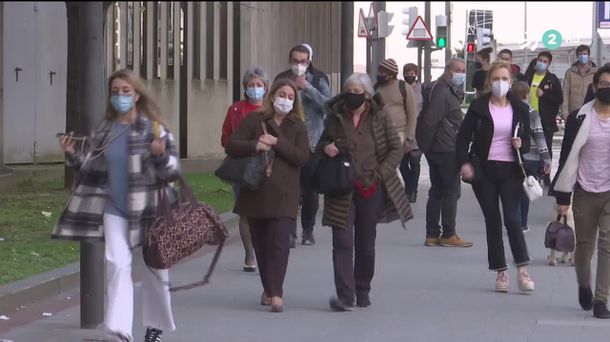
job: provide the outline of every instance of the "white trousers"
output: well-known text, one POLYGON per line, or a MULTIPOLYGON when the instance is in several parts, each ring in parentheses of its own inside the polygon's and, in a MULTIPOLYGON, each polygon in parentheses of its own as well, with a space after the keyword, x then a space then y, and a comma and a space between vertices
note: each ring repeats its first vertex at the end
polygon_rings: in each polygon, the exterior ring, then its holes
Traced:
MULTIPOLYGON (((103 214, 105 242, 106 277, 106 285, 107 299, 105 317, 105 326, 110 332, 123 334, 132 340, 133 310, 133 298, 134 286, 131 273, 132 267, 132 253, 130 249, 128 235, 128 221, 121 217, 109 214, 103 214)), ((168 331, 175 330, 168 284, 169 274, 168 270, 148 269, 142 259, 142 298, 143 326, 168 331)))

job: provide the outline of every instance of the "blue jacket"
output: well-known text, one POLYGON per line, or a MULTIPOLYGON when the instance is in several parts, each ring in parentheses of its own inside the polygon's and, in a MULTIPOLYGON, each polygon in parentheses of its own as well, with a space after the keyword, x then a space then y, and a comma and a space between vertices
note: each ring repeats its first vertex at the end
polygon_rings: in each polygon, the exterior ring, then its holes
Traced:
MULTIPOLYGON (((310 86, 300 91, 300 95, 303 103, 305 122, 308 133, 308 138, 311 151, 314 152, 316 147, 324 129, 325 115, 325 103, 330 99, 331 95, 330 86, 328 78, 323 72, 310 67, 307 71, 306 78, 310 86)), ((294 77, 291 70, 287 70, 277 75, 275 80, 282 78, 289 78, 294 77)))

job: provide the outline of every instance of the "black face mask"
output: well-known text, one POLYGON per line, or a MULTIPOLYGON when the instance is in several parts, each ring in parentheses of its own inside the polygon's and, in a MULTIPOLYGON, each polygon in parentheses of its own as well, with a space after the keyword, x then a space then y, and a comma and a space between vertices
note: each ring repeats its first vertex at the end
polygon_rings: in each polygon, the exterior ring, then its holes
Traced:
POLYGON ((365 93, 358 94, 350 93, 349 92, 344 94, 345 101, 347 109, 354 110, 358 108, 364 103, 365 99, 365 93))
POLYGON ((607 88, 601 88, 597 89, 596 96, 597 99, 602 103, 607 105, 610 104, 610 88, 606 87, 607 88))
POLYGON ((385 84, 383 83, 387 82, 388 78, 387 77, 389 76, 383 75, 377 75, 377 82, 380 84, 385 84))
POLYGON ((409 84, 413 84, 415 82, 416 78, 415 76, 406 76, 405 74, 404 78, 405 82, 407 82, 409 84))
POLYGON ((479 62, 474 62, 474 67, 477 69, 482 69, 482 64, 479 62))

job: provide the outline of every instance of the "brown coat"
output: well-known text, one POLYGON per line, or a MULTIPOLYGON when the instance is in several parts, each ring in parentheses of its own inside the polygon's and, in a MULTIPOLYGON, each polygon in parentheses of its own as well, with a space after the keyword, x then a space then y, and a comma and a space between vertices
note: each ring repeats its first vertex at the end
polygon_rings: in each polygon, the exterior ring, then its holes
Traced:
POLYGON ((265 121, 268 133, 278 138, 278 142, 273 148, 275 155, 272 167, 272 173, 270 177, 263 180, 261 187, 257 190, 240 189, 239 195, 235 204, 234 213, 247 217, 256 218, 275 218, 286 217, 296 219, 298 210, 300 190, 299 183, 299 169, 308 162, 310 150, 305 123, 291 113, 282 121, 280 128, 269 116, 263 117, 259 112, 253 112, 246 117, 232 135, 227 144, 226 153, 232 157, 244 157, 256 153, 256 146, 258 139, 263 133, 260 121, 265 121))
MULTIPOLYGON (((374 140, 378 167, 377 171, 378 179, 383 187, 385 195, 385 201, 384 215, 378 222, 389 222, 400 219, 403 225, 413 217, 412 212, 403 187, 397 175, 397 169, 403 156, 403 152, 399 138, 393 123, 388 114, 375 103, 371 101, 369 114, 372 120, 371 127, 374 140)), ((324 131, 318 145, 318 153, 323 153, 324 147, 334 141, 340 150, 344 150, 348 147, 343 145, 346 140, 345 131, 342 125, 345 116, 342 96, 339 95, 327 102, 327 119, 324 131)), ((352 204, 352 193, 342 196, 325 196, 322 224, 326 226, 341 228, 345 228, 347 223, 352 204)))

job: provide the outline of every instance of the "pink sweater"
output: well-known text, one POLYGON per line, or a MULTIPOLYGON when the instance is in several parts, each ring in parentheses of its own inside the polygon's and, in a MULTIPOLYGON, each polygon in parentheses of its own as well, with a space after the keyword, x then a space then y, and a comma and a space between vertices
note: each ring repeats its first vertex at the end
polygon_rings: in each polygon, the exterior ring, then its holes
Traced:
POLYGON ((505 107, 498 107, 489 102, 489 109, 493 120, 494 130, 492 141, 489 152, 488 160, 499 161, 514 162, 515 160, 513 153, 512 138, 512 133, 513 110, 511 105, 509 104, 505 107))

